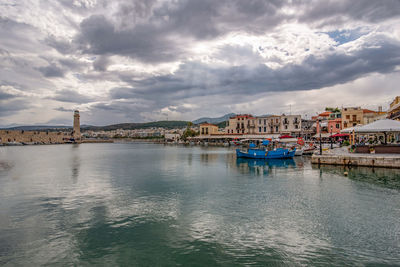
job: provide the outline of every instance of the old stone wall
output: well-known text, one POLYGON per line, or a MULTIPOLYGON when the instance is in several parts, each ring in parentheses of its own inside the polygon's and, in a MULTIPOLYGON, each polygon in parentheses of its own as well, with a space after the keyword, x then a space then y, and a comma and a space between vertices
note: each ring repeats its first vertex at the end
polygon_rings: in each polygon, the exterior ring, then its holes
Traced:
POLYGON ((372 155, 364 156, 366 155, 361 156, 355 155, 347 156, 349 155, 313 155, 311 161, 315 164, 339 165, 350 166, 358 166, 377 167, 400 168, 400 156, 394 155, 384 155, 386 156, 378 155, 372 155))
POLYGON ((25 143, 41 143, 45 144, 64 143, 68 141, 72 138, 71 133, 63 132, 57 132, 35 131, 11 130, 0 130, 0 143, 3 144, 12 142, 25 143))

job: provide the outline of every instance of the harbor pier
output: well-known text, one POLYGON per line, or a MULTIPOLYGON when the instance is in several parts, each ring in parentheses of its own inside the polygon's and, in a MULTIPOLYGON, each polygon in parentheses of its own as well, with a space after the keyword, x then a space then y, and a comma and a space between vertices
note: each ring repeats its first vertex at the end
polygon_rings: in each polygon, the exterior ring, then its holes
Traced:
POLYGON ((400 154, 352 154, 333 154, 313 155, 310 161, 314 164, 325 165, 330 165, 355 166, 378 167, 391 168, 400 168, 400 154))

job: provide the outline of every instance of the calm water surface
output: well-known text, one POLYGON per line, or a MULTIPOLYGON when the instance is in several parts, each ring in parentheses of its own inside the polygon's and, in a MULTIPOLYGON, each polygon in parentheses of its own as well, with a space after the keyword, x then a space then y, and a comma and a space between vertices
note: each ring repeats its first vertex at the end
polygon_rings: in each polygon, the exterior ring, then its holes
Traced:
POLYGON ((343 176, 344 169, 340 167, 323 167, 311 166, 309 159, 263 161, 237 160, 232 149, 219 148, 182 147, 132 143, 128 144, 97 144, 0 147, 0 265, 12 266, 29 265, 79 265, 202 266, 283 265, 350 266, 400 265, 400 171, 385 169, 350 169, 348 178, 343 176))

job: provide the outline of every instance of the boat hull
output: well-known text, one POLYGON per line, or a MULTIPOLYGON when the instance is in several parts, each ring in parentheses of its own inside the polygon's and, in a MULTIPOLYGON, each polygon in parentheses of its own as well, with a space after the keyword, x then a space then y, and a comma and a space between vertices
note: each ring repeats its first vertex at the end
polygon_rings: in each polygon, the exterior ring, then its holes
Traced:
POLYGON ((290 151, 287 149, 280 149, 268 151, 257 149, 249 149, 247 152, 239 150, 241 149, 236 149, 236 154, 238 158, 242 158, 263 159, 278 159, 293 158, 295 155, 295 151, 297 150, 290 151))

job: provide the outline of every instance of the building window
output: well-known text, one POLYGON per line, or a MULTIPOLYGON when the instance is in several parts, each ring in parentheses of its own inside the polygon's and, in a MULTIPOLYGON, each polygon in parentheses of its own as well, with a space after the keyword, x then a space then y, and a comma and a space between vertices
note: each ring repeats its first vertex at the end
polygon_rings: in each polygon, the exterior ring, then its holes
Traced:
POLYGON ((260 127, 259 127, 259 131, 260 133, 262 128, 260 127))
POLYGON ((264 132, 266 132, 266 127, 264 127, 264 132))
POLYGON ((206 128, 206 134, 208 134, 208 128, 206 128))
POLYGON ((261 124, 261 119, 259 119, 259 124, 261 124))
POLYGON ((353 121, 357 121, 357 116, 355 115, 353 115, 352 118, 353 121))
POLYGON ((336 124, 336 128, 339 129, 340 128, 340 124, 336 124))
POLYGON ((203 127, 201 132, 204 136, 204 129, 203 127))
POLYGON ((268 124, 265 122, 268 120, 264 119, 264 125, 268 124))
POLYGON ((350 115, 346 115, 346 119, 349 120, 350 120, 350 115))
POLYGON ((347 128, 347 122, 344 122, 344 128, 347 128))
POLYGON ((298 125, 296 123, 295 128, 296 129, 298 129, 298 125))
POLYGON ((285 127, 286 131, 288 128, 288 126, 286 124, 285 127))
POLYGON ((276 128, 276 132, 280 131, 279 130, 277 125, 276 128))

